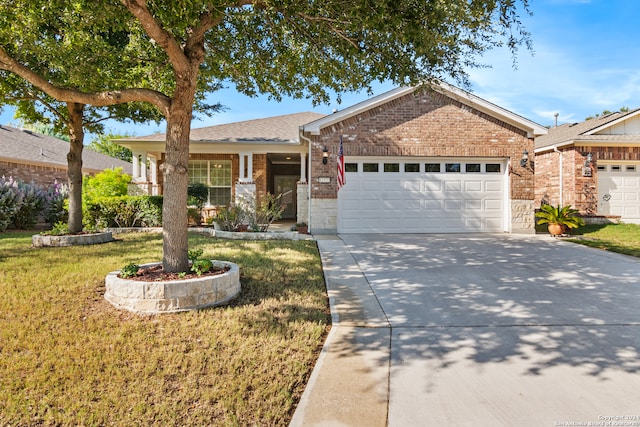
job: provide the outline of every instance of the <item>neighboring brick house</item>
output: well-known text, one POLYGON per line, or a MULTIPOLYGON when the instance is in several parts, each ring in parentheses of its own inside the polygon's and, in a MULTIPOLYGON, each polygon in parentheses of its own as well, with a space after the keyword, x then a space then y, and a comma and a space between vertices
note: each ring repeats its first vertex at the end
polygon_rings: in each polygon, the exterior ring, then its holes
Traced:
MULTIPOLYGON (((0 176, 11 177, 27 182, 47 186, 57 181, 63 183, 67 183, 67 154, 69 150, 69 142, 53 137, 4 125, 0 125, 0 176)), ((83 152, 83 174, 92 175, 105 169, 121 167, 126 174, 132 174, 132 164, 86 149, 83 152)))
MULTIPOLYGON (((265 193, 282 194, 287 207, 286 217, 309 223, 309 230, 314 233, 381 232, 534 232, 534 175, 530 164, 520 165, 524 152, 533 153, 534 137, 547 133, 545 128, 460 89, 445 84, 433 91, 415 93, 415 88, 399 88, 327 116, 311 113, 300 113, 191 130, 189 182, 202 182, 210 187, 209 205, 228 204, 240 195, 265 193), (346 167, 346 184, 338 193, 336 184, 339 141, 342 136, 346 167)), ((145 193, 162 193, 162 178, 158 168, 164 158, 165 134, 115 141, 134 151, 134 182, 145 193), (150 177, 137 165, 148 161, 152 164, 150 177)))
POLYGON ((433 91, 415 92, 414 88, 398 88, 304 126, 305 136, 311 139, 311 208, 310 229, 316 232, 364 233, 503 232, 534 232, 534 176, 530 163, 520 164, 525 153, 533 153, 534 137, 547 133, 545 128, 480 98, 452 86, 443 85, 433 91), (338 193, 335 176, 336 162, 341 137, 343 141, 346 183, 338 193), (329 161, 325 166, 321 161, 325 147, 329 153, 329 161))
POLYGON ((640 108, 626 113, 617 112, 578 123, 566 124, 549 129, 549 133, 536 139, 535 158, 536 190, 536 208, 542 203, 569 205, 579 210, 584 216, 600 217, 632 223, 640 223, 640 108))

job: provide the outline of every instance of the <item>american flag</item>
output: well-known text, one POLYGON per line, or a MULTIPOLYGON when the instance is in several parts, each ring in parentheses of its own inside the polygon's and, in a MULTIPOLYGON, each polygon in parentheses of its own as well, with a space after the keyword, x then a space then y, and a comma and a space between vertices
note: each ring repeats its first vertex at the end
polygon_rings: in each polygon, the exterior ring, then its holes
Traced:
POLYGON ((339 150, 337 160, 337 178, 338 192, 345 184, 345 170, 343 150, 343 140, 341 135, 340 138, 339 150))

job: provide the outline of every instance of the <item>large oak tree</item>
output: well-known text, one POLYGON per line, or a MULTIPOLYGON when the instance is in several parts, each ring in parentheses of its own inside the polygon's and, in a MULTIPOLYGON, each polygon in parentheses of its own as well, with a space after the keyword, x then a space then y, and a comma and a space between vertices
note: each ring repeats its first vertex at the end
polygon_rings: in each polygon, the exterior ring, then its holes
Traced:
MULTIPOLYGON (((375 81, 390 80, 398 84, 428 84, 441 77, 465 83, 467 68, 478 65, 480 55, 488 49, 505 44, 514 52, 518 45, 529 40, 519 21, 519 13, 528 9, 527 0, 240 0, 233 1, 177 0, 86 0, 63 1, 5 0, 18 19, 8 31, 0 29, 0 68, 19 76, 62 102, 103 106, 135 101, 152 103, 167 119, 166 160, 163 164, 164 185, 163 228, 163 265, 169 271, 179 271, 187 269, 187 172, 190 128, 194 104, 207 90, 231 83, 240 92, 251 95, 262 93, 279 100, 282 96, 307 97, 316 103, 329 101, 332 93, 366 89, 375 81), (39 47, 37 37, 25 44, 21 39, 22 17, 38 21, 40 8, 66 9, 83 29, 100 24, 107 34, 127 35, 125 56, 113 55, 97 62, 106 66, 107 73, 92 64, 95 59, 89 43, 79 39, 81 50, 75 47, 74 28, 70 27, 64 41, 78 57, 69 59, 69 78, 64 81, 55 80, 57 61, 41 65, 31 52, 39 47), (81 81, 84 76, 102 80, 103 87, 86 90, 81 81), (131 73, 125 78, 117 79, 123 69, 131 73)), ((52 39, 47 47, 53 53, 64 48, 62 39, 52 39)), ((6 16, 1 25, 9 25, 6 16)))

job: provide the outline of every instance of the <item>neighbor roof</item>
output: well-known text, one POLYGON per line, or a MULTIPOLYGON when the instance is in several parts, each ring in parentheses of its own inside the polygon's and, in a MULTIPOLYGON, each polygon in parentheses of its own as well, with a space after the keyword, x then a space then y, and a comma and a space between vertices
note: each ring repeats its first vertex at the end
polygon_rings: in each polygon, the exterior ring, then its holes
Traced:
MULTIPOLYGON (((433 85, 431 89, 455 100, 487 114, 526 132, 531 137, 546 134, 547 129, 543 126, 461 89, 443 82, 433 85)), ((315 121, 304 126, 305 131, 315 135, 319 135, 321 129, 339 122, 416 91, 418 87, 400 87, 377 96, 315 121)))
MULTIPOLYGON (((231 123, 192 129, 190 135, 190 142, 218 142, 227 143, 231 142, 260 143, 299 143, 299 127, 326 115, 313 112, 304 112, 231 123)), ((118 142, 131 142, 135 141, 160 142, 165 142, 165 134, 155 134, 147 136, 127 138, 118 140, 118 142)))
POLYGON ((606 115, 586 120, 582 122, 565 124, 551 128, 546 135, 539 136, 536 140, 535 146, 537 150, 543 150, 554 146, 571 144, 577 141, 582 141, 589 142, 593 141, 614 142, 636 142, 640 139, 640 135, 594 135, 593 133, 639 114, 640 114, 640 108, 626 112, 616 112, 606 115))
MULTIPOLYGON (((67 154, 69 150, 69 142, 54 137, 12 127, 0 125, 0 160, 18 163, 67 168, 67 154)), ((122 167, 124 172, 130 174, 132 173, 132 164, 88 149, 83 149, 83 171, 96 172, 111 168, 122 167)))

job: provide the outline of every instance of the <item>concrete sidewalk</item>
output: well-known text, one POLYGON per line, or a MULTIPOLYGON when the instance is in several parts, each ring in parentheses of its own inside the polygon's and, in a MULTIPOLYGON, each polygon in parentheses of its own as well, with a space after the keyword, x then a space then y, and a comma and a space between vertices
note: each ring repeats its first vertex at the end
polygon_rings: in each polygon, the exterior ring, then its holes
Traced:
POLYGON ((317 236, 317 241, 322 259, 332 316, 332 328, 292 420, 290 426, 387 426, 389 388, 391 330, 390 325, 376 297, 356 262, 342 241, 336 236, 317 236))

